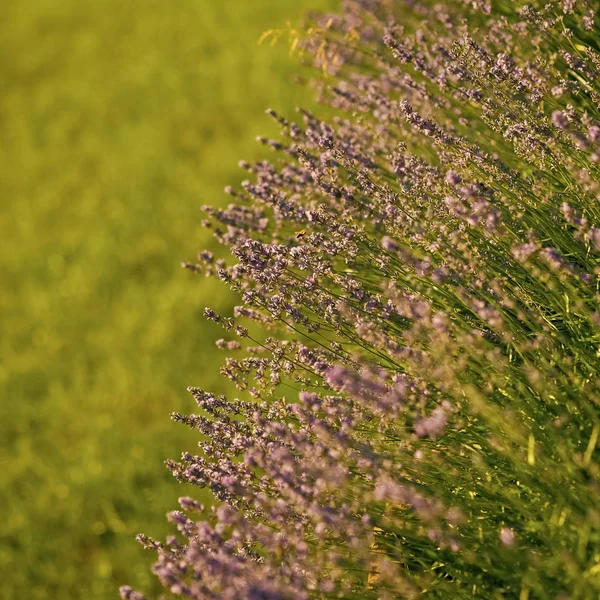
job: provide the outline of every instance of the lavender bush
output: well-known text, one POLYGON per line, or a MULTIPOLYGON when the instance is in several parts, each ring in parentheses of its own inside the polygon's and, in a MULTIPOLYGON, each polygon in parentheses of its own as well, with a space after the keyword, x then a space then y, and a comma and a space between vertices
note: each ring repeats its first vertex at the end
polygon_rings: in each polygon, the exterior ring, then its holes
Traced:
MULTIPOLYGON (((274 162, 241 163, 251 175, 225 210, 204 207, 217 240, 230 247, 236 260, 230 264, 204 250, 190 269, 220 278, 244 299, 231 318, 204 311, 228 333, 217 345, 234 353, 221 369, 246 399, 228 399, 191 387, 199 414, 173 417, 202 433, 199 452, 168 464, 177 479, 211 489, 217 502, 208 509, 186 496, 168 517, 182 534, 160 543, 140 535, 141 542, 159 553, 154 571, 171 594, 197 599, 424 598, 588 599, 600 596, 600 377, 600 109, 598 4, 592 1, 473 1, 346 0, 342 14, 319 17, 298 45, 325 73, 314 86, 333 117, 327 122, 303 110, 297 123, 269 111, 282 127, 282 140, 260 139, 276 151, 274 162)), ((121 588, 122 598, 143 598, 129 587, 121 588)))

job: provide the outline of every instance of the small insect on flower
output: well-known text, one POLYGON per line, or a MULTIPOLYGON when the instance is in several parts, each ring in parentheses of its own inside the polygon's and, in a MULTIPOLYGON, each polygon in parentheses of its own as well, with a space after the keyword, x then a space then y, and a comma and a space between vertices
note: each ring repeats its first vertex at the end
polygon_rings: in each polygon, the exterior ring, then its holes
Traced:
POLYGON ((296 232, 296 239, 300 239, 304 237, 306 235, 306 231, 307 230, 303 229, 296 232))

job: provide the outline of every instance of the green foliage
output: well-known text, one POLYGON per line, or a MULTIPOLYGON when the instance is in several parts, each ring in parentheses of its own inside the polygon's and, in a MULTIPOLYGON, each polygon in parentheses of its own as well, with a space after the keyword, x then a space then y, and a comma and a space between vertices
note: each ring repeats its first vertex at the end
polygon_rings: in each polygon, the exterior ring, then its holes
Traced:
POLYGON ((235 160, 259 155, 253 136, 270 130, 263 110, 270 106, 287 111, 310 100, 306 90, 289 84, 290 70, 298 67, 282 45, 275 51, 256 42, 263 31, 299 17, 300 9, 333 5, 325 0, 234 2, 184 1, 176 4, 147 1, 7 0, 1 7, 0 60, 3 88, 0 98, 0 134, 4 151, 0 165, 1 296, 0 433, 8 460, 0 475, 0 499, 4 520, 0 544, 1 598, 110 598, 121 583, 134 581, 147 590, 154 584, 147 557, 132 538, 141 530, 161 538, 169 530, 162 517, 182 492, 161 462, 195 445, 194 435, 172 425, 167 414, 191 406, 184 387, 195 382, 225 392, 213 346, 221 332, 201 318, 204 297, 227 311, 235 300, 220 285, 192 279, 179 265, 208 243, 200 225, 198 205, 224 202, 223 186, 239 178, 235 160))

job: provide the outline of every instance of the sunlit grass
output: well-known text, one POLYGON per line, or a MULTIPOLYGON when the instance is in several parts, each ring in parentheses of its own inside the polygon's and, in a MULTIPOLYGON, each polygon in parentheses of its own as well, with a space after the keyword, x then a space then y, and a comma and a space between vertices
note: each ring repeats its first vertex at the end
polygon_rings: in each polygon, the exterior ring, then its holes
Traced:
POLYGON ((160 537, 169 530, 162 517, 182 491, 161 463, 195 444, 194 436, 169 422, 168 413, 191 406, 184 387, 195 383, 222 390, 213 342, 221 334, 200 316, 208 295, 213 305, 228 307, 233 301, 222 286, 193 278, 178 265, 207 243, 200 227, 199 204, 224 202, 223 185, 239 180, 236 160, 260 155, 253 137, 272 128, 263 111, 268 105, 287 110, 309 101, 305 90, 289 84, 289 71, 297 65, 283 50, 256 45, 262 31, 298 17, 307 6, 324 7, 325 1, 208 2, 201 0, 173 4, 153 2, 10 0, 0 10, 3 23, 0 42, 2 160, 0 164, 1 309, 0 430, 8 460, 0 479, 0 502, 4 517, 0 547, 1 598, 110 598, 120 583, 134 581, 148 590, 153 581, 147 558, 132 537, 141 530, 160 537))

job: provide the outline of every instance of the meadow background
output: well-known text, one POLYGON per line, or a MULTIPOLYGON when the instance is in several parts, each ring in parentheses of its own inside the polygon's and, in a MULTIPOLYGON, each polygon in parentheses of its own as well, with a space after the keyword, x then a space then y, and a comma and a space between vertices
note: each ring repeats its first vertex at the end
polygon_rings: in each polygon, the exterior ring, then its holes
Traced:
POLYGON ((264 111, 268 106, 289 114, 296 105, 312 106, 310 89, 290 83, 298 64, 285 47, 256 44, 263 31, 297 21, 306 8, 335 8, 335 0, 183 0, 175 4, 150 0, 7 0, 0 6, 0 191, 0 321, 0 436, 4 460, 0 475, 0 505, 4 522, 0 531, 0 598, 104 599, 118 596, 117 586, 126 582, 142 590, 158 590, 149 569, 155 555, 143 551, 133 539, 139 531, 160 538, 173 531, 163 516, 184 492, 162 463, 195 446, 195 434, 169 421, 169 412, 194 410, 187 384, 223 393, 227 389, 217 370, 223 359, 213 345, 222 332, 201 317, 205 304, 227 312, 235 302, 224 287, 179 268, 210 242, 200 224, 199 205, 228 203, 223 187, 244 177, 236 162, 265 154, 253 137, 275 131, 264 111))

